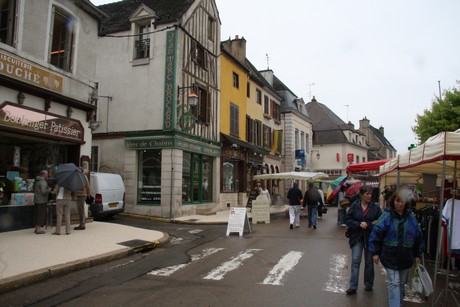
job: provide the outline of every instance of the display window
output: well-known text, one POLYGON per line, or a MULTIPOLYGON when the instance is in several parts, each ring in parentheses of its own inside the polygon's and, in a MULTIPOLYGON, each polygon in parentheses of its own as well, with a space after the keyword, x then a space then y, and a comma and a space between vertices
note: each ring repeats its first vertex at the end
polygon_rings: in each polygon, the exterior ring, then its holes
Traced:
POLYGON ((162 159, 161 150, 142 150, 138 152, 139 156, 139 168, 138 175, 139 173, 138 201, 142 203, 161 204, 161 167, 162 159))

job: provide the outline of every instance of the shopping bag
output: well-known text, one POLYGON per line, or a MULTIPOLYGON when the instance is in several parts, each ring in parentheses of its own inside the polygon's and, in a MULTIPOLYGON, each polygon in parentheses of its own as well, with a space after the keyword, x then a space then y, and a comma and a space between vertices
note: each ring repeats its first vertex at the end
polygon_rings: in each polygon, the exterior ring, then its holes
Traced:
POLYGON ((433 291, 433 287, 431 278, 425 267, 421 264, 418 264, 417 266, 417 270, 416 270, 422 284, 423 288, 423 293, 426 295, 424 296, 429 296, 433 291))

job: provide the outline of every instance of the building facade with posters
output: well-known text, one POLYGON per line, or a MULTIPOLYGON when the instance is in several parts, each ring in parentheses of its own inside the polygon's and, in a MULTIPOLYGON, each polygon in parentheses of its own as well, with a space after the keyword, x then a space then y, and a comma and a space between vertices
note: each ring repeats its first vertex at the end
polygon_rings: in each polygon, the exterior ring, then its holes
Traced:
POLYGON ((33 209, 33 181, 42 169, 48 170, 51 181, 57 166, 62 163, 73 163, 87 166, 85 170, 89 171, 92 138, 90 129, 91 117, 97 108, 94 98, 96 94, 95 75, 95 56, 93 47, 97 38, 98 21, 104 14, 88 1, 83 0, 67 1, 45 1, 6 0, 0 2, 2 27, 0 31, 0 218, 0 232, 32 227, 33 209))
POLYGON ((218 210, 221 148, 219 138, 219 84, 220 20, 215 2, 211 0, 184 1, 180 0, 141 0, 137 1, 120 1, 97 7, 109 17, 104 19, 99 30, 97 79, 99 83, 99 102, 94 133, 92 157, 98 161, 93 166, 96 171, 117 173, 123 176, 126 189, 126 212, 172 219, 197 213, 201 210, 218 210))

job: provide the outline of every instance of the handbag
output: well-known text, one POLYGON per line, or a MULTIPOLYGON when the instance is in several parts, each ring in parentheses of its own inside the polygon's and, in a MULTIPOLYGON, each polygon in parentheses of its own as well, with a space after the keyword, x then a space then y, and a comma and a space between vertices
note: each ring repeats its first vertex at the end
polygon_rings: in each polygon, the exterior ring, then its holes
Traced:
POLYGON ((93 203, 94 201, 94 197, 90 195, 86 197, 85 203, 89 205, 93 203))

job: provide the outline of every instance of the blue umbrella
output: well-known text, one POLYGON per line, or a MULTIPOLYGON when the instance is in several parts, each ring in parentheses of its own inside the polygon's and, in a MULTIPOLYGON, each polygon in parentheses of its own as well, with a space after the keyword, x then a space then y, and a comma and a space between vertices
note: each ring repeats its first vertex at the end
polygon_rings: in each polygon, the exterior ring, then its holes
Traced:
POLYGON ((59 165, 55 173, 58 183, 58 185, 66 188, 74 192, 78 191, 83 190, 86 184, 86 180, 85 176, 79 168, 75 164, 71 163, 68 163, 59 165))
POLYGON ((336 178, 331 184, 332 189, 333 189, 331 193, 328 196, 326 202, 327 202, 331 201, 334 197, 340 190, 340 189, 348 178, 348 176, 343 176, 336 178))

